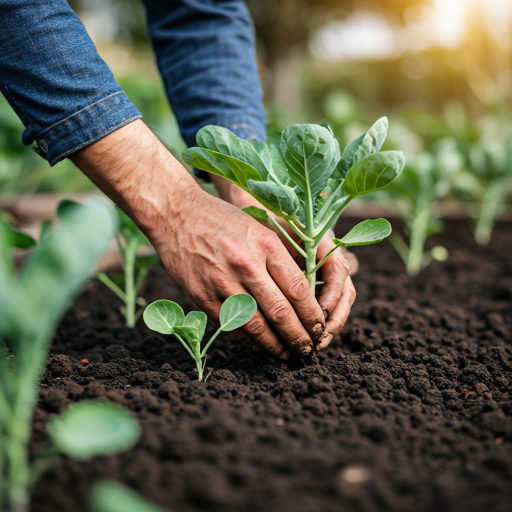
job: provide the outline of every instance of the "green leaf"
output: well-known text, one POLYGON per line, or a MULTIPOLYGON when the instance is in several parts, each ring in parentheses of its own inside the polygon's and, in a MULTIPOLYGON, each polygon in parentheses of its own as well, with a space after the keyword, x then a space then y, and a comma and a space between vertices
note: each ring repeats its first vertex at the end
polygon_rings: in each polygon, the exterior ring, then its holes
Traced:
POLYGON ((276 183, 280 183, 284 185, 291 185, 291 180, 289 170, 287 165, 280 151, 279 146, 275 146, 274 144, 269 144, 269 151, 271 159, 272 165, 272 169, 270 172, 273 179, 276 183))
POLYGON ((300 204, 293 188, 283 185, 271 182, 261 182, 249 180, 248 185, 249 190, 262 204, 269 205, 286 215, 292 216, 299 210, 300 204))
POLYGON ((242 210, 250 215, 255 219, 259 221, 268 221, 269 219, 267 211, 264 210, 254 206, 250 206, 242 209, 242 210))
POLYGON ((404 167, 404 158, 403 153, 396 151, 390 151, 372 154, 358 161, 352 166, 345 179, 340 192, 342 196, 349 196, 353 198, 373 191, 378 190, 387 185, 400 175, 404 167))
POLYGON ((68 199, 65 199, 61 200, 57 207, 57 215, 58 219, 62 219, 65 215, 69 213, 75 208, 80 206, 80 203, 77 202, 73 200, 68 199))
POLYGON ((149 305, 144 311, 143 316, 144 321, 151 330, 164 334, 172 334, 174 331, 174 327, 183 325, 185 317, 184 313, 181 307, 174 302, 167 300, 157 300, 149 305))
POLYGON ((248 179, 252 179, 256 181, 261 181, 261 178, 256 169, 252 166, 238 159, 207 149, 196 147, 183 151, 182 156, 185 162, 197 168, 225 178, 248 191, 247 183, 248 179))
POLYGON ((120 223, 120 230, 127 244, 132 240, 136 240, 139 246, 145 245, 151 247, 151 244, 147 238, 142 232, 131 218, 120 208, 116 205, 115 209, 118 215, 120 223))
POLYGON ((295 184, 314 198, 322 192, 326 183, 334 169, 334 158, 336 150, 336 143, 330 132, 321 126, 312 124, 291 125, 283 131, 280 148, 283 156, 289 168, 290 177, 295 184))
POLYGON ((174 333, 186 339, 191 347, 196 351, 200 351, 200 344, 204 335, 207 323, 207 317, 205 313, 200 311, 191 311, 186 316, 183 324, 179 326, 174 327, 174 333))
POLYGON ((0 222, 3 226, 5 230, 5 235, 8 239, 8 242, 11 247, 15 247, 23 249, 29 248, 35 246, 36 244, 35 240, 30 236, 22 232, 17 229, 0 213, 0 222))
POLYGON ((343 179, 351 167, 358 161, 370 155, 379 152, 386 138, 388 127, 388 122, 387 117, 382 117, 372 126, 368 132, 362 135, 353 141, 346 147, 336 168, 336 173, 339 178, 343 179))
POLYGON ((221 308, 219 316, 220 325, 223 331, 231 331, 240 327, 247 323, 253 317, 257 310, 257 304, 252 296, 245 294, 238 294, 230 297, 224 302, 221 308))
POLYGON ((353 228, 340 240, 335 238, 333 241, 336 245, 353 246, 368 245, 380 242, 390 235, 392 231, 391 224, 386 220, 381 218, 373 220, 372 219, 361 222, 353 228))
POLYGON ((433 259, 442 262, 447 260, 449 256, 449 252, 448 251, 444 246, 436 245, 430 250, 430 253, 433 259))
POLYGON ((196 138, 198 145, 202 148, 233 157, 252 166, 258 172, 260 179, 266 181, 269 173, 268 166, 270 162, 270 157, 267 146, 260 141, 250 141, 241 139, 228 129, 220 126, 208 125, 201 129, 197 134, 196 138))
POLYGON ((53 442, 61 452, 77 459, 88 459, 96 456, 113 454, 130 447, 137 441, 140 435, 140 430, 137 420, 130 415, 125 409, 118 405, 108 403, 83 401, 66 410, 61 416, 51 421, 49 430, 53 442))
POLYGON ((47 237, 51 231, 52 226, 52 222, 48 220, 41 222, 39 241, 41 241, 47 237))
POLYGON ((267 142, 269 145, 271 144, 279 148, 282 134, 282 132, 275 128, 269 125, 268 127, 267 125, 267 142))
POLYGON ((90 500, 90 505, 93 512, 165 512, 165 510, 155 505, 138 494, 122 485, 104 480, 96 484, 93 488, 90 500))

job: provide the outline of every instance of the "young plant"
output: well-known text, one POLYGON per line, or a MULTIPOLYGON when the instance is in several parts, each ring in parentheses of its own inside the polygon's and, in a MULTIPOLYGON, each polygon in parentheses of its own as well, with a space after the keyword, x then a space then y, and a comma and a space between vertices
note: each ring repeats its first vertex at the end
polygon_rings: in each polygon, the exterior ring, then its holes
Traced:
MULTIPOLYGON (((349 144, 342 154, 331 129, 320 125, 308 124, 288 126, 282 133, 272 130, 266 143, 255 140, 242 140, 224 127, 208 126, 200 130, 197 135, 198 146, 183 151, 184 160, 195 167, 226 178, 252 195, 273 214, 284 219, 298 239, 299 243, 267 212, 256 207, 249 207, 244 210, 259 220, 266 220, 291 243, 305 260, 306 265, 305 274, 314 293, 316 282, 316 272, 326 260, 318 262, 316 256, 318 247, 323 237, 334 225, 350 201, 358 196, 381 189, 395 179, 402 171, 404 164, 403 153, 395 151, 379 152, 387 133, 388 123, 386 118, 381 118, 368 131, 349 144)), ((379 242, 391 233, 390 224, 382 218, 357 224, 348 235, 340 240, 334 239, 335 245, 364 245, 379 242)))
POLYGON ((130 218, 120 208, 116 207, 120 222, 120 228, 116 238, 123 260, 124 273, 116 275, 111 279, 104 273, 99 273, 96 277, 116 294, 124 303, 124 314, 127 327, 134 327, 143 310, 147 303, 144 298, 138 296, 139 289, 152 267, 160 261, 158 254, 137 256, 137 251, 143 246, 151 246, 150 242, 130 218), (140 306, 138 312, 136 306, 140 306))
POLYGON ((131 490, 119 484, 106 480, 99 482, 94 486, 90 501, 92 512, 165 512, 165 510, 155 505, 131 490))
POLYGON ((496 220, 512 203, 512 136, 500 138, 491 138, 483 137, 469 149, 469 164, 470 170, 459 174, 455 183, 455 191, 465 202, 469 215, 472 220, 475 239, 478 244, 484 246, 489 244, 496 220))
POLYGON ((452 183, 456 174, 462 167, 462 159, 457 150, 455 141, 450 138, 444 138, 437 143, 432 153, 422 153, 406 165, 400 179, 396 181, 382 193, 383 203, 397 215, 405 223, 408 240, 395 232, 389 239, 406 265, 407 272, 411 275, 416 275, 433 260, 445 261, 448 256, 448 252, 443 246, 435 246, 428 253, 424 252, 424 248, 427 238, 443 230, 442 218, 444 213, 441 201, 451 191, 452 183))
POLYGON ((78 293, 94 264, 105 250, 114 230, 115 222, 111 211, 101 202, 78 207, 62 220, 31 254, 23 268, 18 273, 12 262, 13 237, 9 228, 0 222, 0 503, 7 512, 27 512, 31 487, 48 464, 59 452, 80 458, 111 453, 132 443, 139 435, 138 425, 125 411, 114 405, 81 403, 64 413, 61 418, 53 421, 50 429, 51 443, 29 464, 28 447, 32 414, 38 395, 38 384, 45 367, 49 346, 57 323, 72 298, 78 293))
POLYGON ((220 333, 234 330, 242 326, 252 319, 257 309, 257 304, 252 296, 245 294, 238 294, 230 297, 222 304, 219 316, 220 327, 201 350, 201 343, 207 324, 207 317, 204 312, 192 311, 185 315, 181 307, 177 304, 168 300, 158 300, 149 305, 145 310, 143 316, 145 323, 150 329, 163 334, 174 334, 189 353, 196 363, 199 381, 203 378, 207 350, 220 333))

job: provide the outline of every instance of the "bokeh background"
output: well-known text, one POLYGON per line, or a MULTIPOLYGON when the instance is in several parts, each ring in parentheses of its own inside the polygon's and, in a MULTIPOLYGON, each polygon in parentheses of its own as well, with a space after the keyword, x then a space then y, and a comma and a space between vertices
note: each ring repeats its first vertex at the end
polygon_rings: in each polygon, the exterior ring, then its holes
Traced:
MULTIPOLYGON (((390 117, 390 132, 385 148, 403 150, 408 158, 432 147, 439 138, 451 135, 462 149, 486 134, 511 132, 512 121, 512 0, 246 0, 255 24, 260 75, 264 90, 269 122, 279 128, 298 122, 329 122, 343 145, 361 134, 381 115, 390 117)), ((145 27, 145 12, 140 0, 72 0, 71 4, 81 19, 116 78, 143 115, 145 120, 176 155, 185 147, 166 99, 145 27)), ((21 142, 22 125, 5 100, 0 96, 0 194, 47 192, 74 193, 92 191, 95 187, 67 160, 52 168, 21 142)))

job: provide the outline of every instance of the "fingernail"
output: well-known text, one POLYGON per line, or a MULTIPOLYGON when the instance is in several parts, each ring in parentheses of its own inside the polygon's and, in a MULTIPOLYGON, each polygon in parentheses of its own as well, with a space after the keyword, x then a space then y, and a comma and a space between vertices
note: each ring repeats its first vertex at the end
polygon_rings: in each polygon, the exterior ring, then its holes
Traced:
POLYGON ((311 351, 311 347, 312 348, 309 344, 308 346, 302 347, 299 351, 299 355, 304 356, 308 355, 311 351))
POLYGON ((324 331, 324 326, 322 323, 318 323, 311 329, 314 338, 317 339, 321 336, 324 331))
POLYGON ((317 345, 316 350, 320 350, 324 348, 332 341, 333 335, 332 333, 325 332, 320 339, 320 343, 317 345))
POLYGON ((283 360, 288 360, 290 356, 290 353, 287 351, 283 351, 278 357, 283 360))

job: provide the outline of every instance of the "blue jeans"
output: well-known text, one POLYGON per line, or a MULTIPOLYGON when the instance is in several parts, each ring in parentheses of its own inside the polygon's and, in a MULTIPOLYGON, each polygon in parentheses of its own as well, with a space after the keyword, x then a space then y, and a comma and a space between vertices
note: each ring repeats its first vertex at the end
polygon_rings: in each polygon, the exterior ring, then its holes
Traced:
MULTIPOLYGON (((73 153, 142 116, 116 82, 111 71, 98 54, 83 25, 65 0, 0 0, 0 89, 25 126, 22 138, 25 145, 37 144, 39 153, 53 165, 73 153)), ((265 113, 262 104, 262 94, 256 67, 253 27, 243 0, 145 0, 148 28, 168 97, 187 146, 195 145, 196 131, 208 124, 224 125, 241 137, 265 139, 265 113)))

